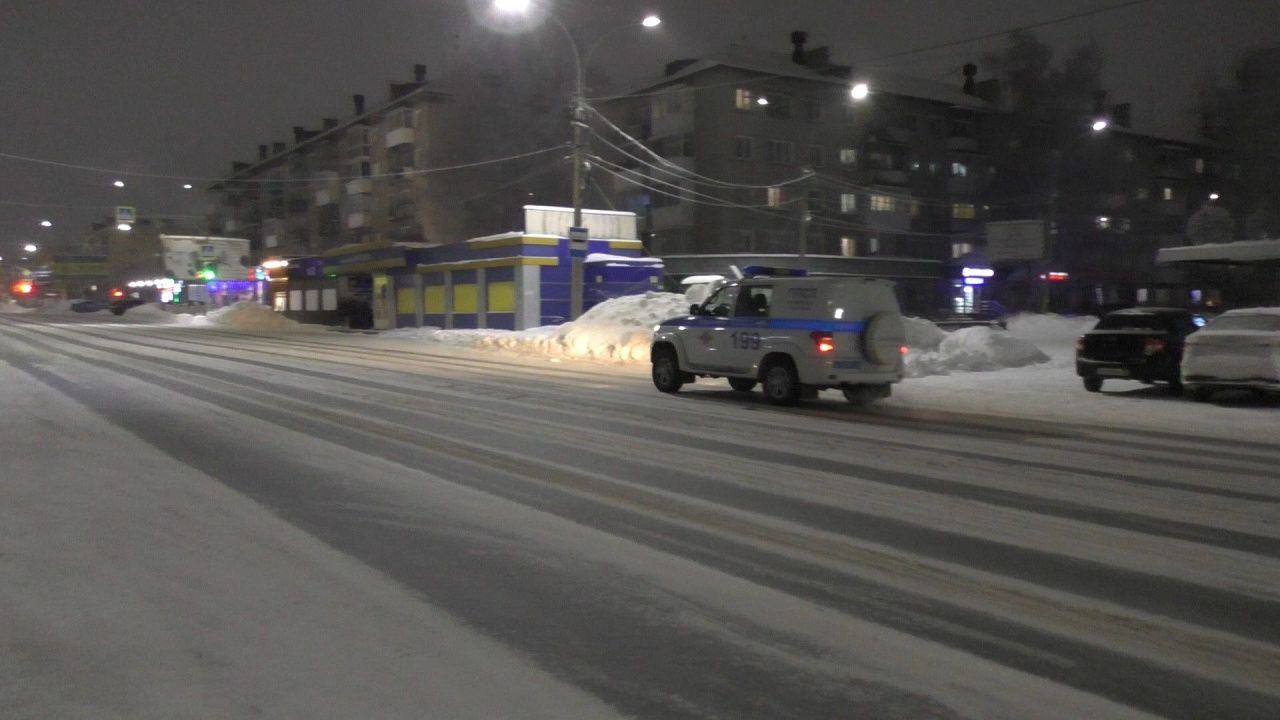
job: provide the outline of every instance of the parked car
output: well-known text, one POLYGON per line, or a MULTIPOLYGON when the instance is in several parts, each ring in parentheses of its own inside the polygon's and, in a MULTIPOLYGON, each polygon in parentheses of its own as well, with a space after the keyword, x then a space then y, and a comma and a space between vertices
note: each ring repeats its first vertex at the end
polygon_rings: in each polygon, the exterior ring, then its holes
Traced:
POLYGON ((1206 323, 1203 316, 1186 309, 1150 307, 1138 307, 1114 311, 1103 316, 1094 328, 1079 338, 1076 344, 1076 368, 1087 391, 1099 392, 1105 379, 1128 379, 1149 383, 1166 382, 1172 394, 1181 394, 1183 386, 1179 376, 1185 340, 1206 323))
POLYGON ((1207 400, 1218 389, 1249 389, 1259 393, 1280 394, 1280 307, 1231 310, 1217 317, 1188 341, 1181 364, 1181 381, 1195 400, 1207 400))
POLYGON ((705 302, 690 307, 690 315, 667 320, 655 329, 651 353, 653 382, 659 391, 672 393, 699 377, 726 377, 734 390, 747 393, 761 383, 767 401, 788 406, 825 388, 840 388, 849 402, 859 406, 890 395, 891 385, 903 379, 903 356, 906 350, 905 328, 891 282, 843 277, 802 277, 795 271, 747 268, 748 277, 719 287, 705 302))

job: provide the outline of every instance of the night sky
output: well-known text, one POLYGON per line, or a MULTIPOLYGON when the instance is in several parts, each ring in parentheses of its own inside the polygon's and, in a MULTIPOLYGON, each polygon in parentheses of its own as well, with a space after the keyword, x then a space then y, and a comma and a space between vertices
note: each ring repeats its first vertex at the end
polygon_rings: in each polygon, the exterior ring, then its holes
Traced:
MULTIPOLYGON (((349 117, 352 93, 365 93, 373 106, 386 98, 386 82, 411 80, 413 63, 426 63, 431 83, 455 93, 463 58, 475 58, 496 35, 474 17, 481 0, 169 0, 0 0, 0 152, 111 170, 188 177, 196 189, 184 192, 181 179, 151 179, 38 165, 0 157, 0 255, 9 256, 22 242, 65 243, 78 239, 117 204, 135 205, 144 216, 200 216, 209 206, 202 190, 236 160, 253 160, 257 144, 291 140, 291 125, 319 126, 321 117, 349 117), (123 190, 109 185, 117 176, 128 183, 123 190), (56 224, 48 230, 38 225, 44 217, 56 224)), ((593 63, 618 87, 656 74, 665 60, 710 54, 734 41, 788 51, 788 30, 809 30, 810 46, 831 45, 834 62, 869 64, 960 84, 960 65, 1004 44, 1000 36, 932 52, 889 58, 904 51, 969 38, 1119 3, 1115 0, 904 0, 868 2, 845 0, 542 0, 588 45, 593 37, 654 10, 665 20, 658 34, 613 34, 593 63)), ((1103 47, 1111 102, 1131 101, 1136 129, 1162 134, 1190 132, 1198 88, 1222 76, 1236 55, 1252 46, 1280 44, 1280 3, 1275 0, 1154 0, 1034 30, 1061 51, 1094 39, 1103 47)), ((572 72, 569 56, 556 52, 559 35, 545 26, 528 35, 529 64, 547 72, 572 72)))

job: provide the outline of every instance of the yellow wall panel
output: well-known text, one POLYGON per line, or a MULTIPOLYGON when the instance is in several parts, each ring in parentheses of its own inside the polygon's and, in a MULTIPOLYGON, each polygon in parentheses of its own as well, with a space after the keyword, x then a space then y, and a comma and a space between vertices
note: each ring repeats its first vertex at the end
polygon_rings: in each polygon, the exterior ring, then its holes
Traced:
POLYGON ((427 286, 424 291, 424 312, 427 314, 444 314, 445 310, 445 287, 441 285, 427 286))
POLYGON ((496 282, 488 284, 487 297, 487 311, 504 313, 515 311, 516 303, 515 287, 514 282, 496 282))
POLYGON ((411 315, 416 313, 415 288, 398 288, 396 294, 396 300, 397 314, 411 315))
POLYGON ((476 313, 478 309, 478 298, 477 289, 475 284, 462 284, 453 286, 453 311, 456 313, 476 313))

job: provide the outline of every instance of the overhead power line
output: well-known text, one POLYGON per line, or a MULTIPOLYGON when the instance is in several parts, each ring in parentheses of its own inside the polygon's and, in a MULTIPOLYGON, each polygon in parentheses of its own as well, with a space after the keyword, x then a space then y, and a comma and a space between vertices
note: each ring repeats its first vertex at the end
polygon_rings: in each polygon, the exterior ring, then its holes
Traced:
POLYGON ((217 183, 223 182, 272 184, 279 183, 308 183, 363 179, 380 179, 411 176, 418 176, 490 165, 522 159, 564 149, 567 144, 560 144, 537 150, 498 158, 440 167, 406 170, 401 172, 370 175, 332 176, 320 176, 301 178, 269 178, 201 177, 186 175, 171 175, 109 169, 0 152, 0 159, 5 159, 61 168, 126 177, 217 183))

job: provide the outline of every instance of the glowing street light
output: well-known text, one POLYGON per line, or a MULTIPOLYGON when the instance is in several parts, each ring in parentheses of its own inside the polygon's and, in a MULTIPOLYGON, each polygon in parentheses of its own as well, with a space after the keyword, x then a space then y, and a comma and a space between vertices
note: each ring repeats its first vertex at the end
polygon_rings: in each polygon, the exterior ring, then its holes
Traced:
POLYGON ((131 231, 132 227, 129 223, 121 223, 116 226, 116 229, 122 232, 127 232, 131 231))
POLYGON ((1209 200, 1214 201, 1216 201, 1220 199, 1220 195, 1218 193, 1214 192, 1209 194, 1209 200))
POLYGON ((121 188, 125 187, 125 183, 121 180, 115 180, 112 184, 114 187, 121 188))
POLYGON ((51 227, 52 227, 53 223, 46 219, 40 221, 39 225, 46 228, 51 227))
MULTIPOLYGON (((574 63, 575 85, 573 108, 570 122, 573 138, 572 150, 573 164, 572 196, 573 210, 572 225, 569 230, 571 248, 578 233, 584 233, 582 214, 587 180, 587 154, 589 149, 588 122, 589 106, 586 97, 586 83, 585 72, 595 51, 606 37, 614 32, 639 25, 650 30, 660 25, 661 21, 657 15, 651 14, 639 21, 616 27, 596 37, 595 42, 583 53, 574 35, 565 23, 553 14, 548 13, 544 16, 560 30, 571 51, 574 63)), ((583 258, 572 252, 570 284, 570 319, 576 319, 581 313, 583 286, 583 258)), ((531 9, 531 0, 492 0, 491 7, 496 11, 508 14, 525 14, 531 9)))
POLYGON ((189 183, 185 183, 182 187, 187 190, 193 189, 193 185, 189 183))
POLYGON ((760 96, 756 101, 758 105, 762 106, 766 106, 770 104, 770 102, 766 96, 760 96))
POLYGON ((23 246, 24 252, 33 253, 37 252, 38 248, 35 244, 28 243, 23 246))
POLYGON ((1093 132, 1101 132, 1105 130, 1109 127, 1109 122, 1104 119, 1097 119, 1092 123, 1091 128, 1093 132))
POLYGON ((851 88, 850 93, 853 100, 858 101, 866 99, 869 95, 869 85, 865 82, 857 82, 851 88))

